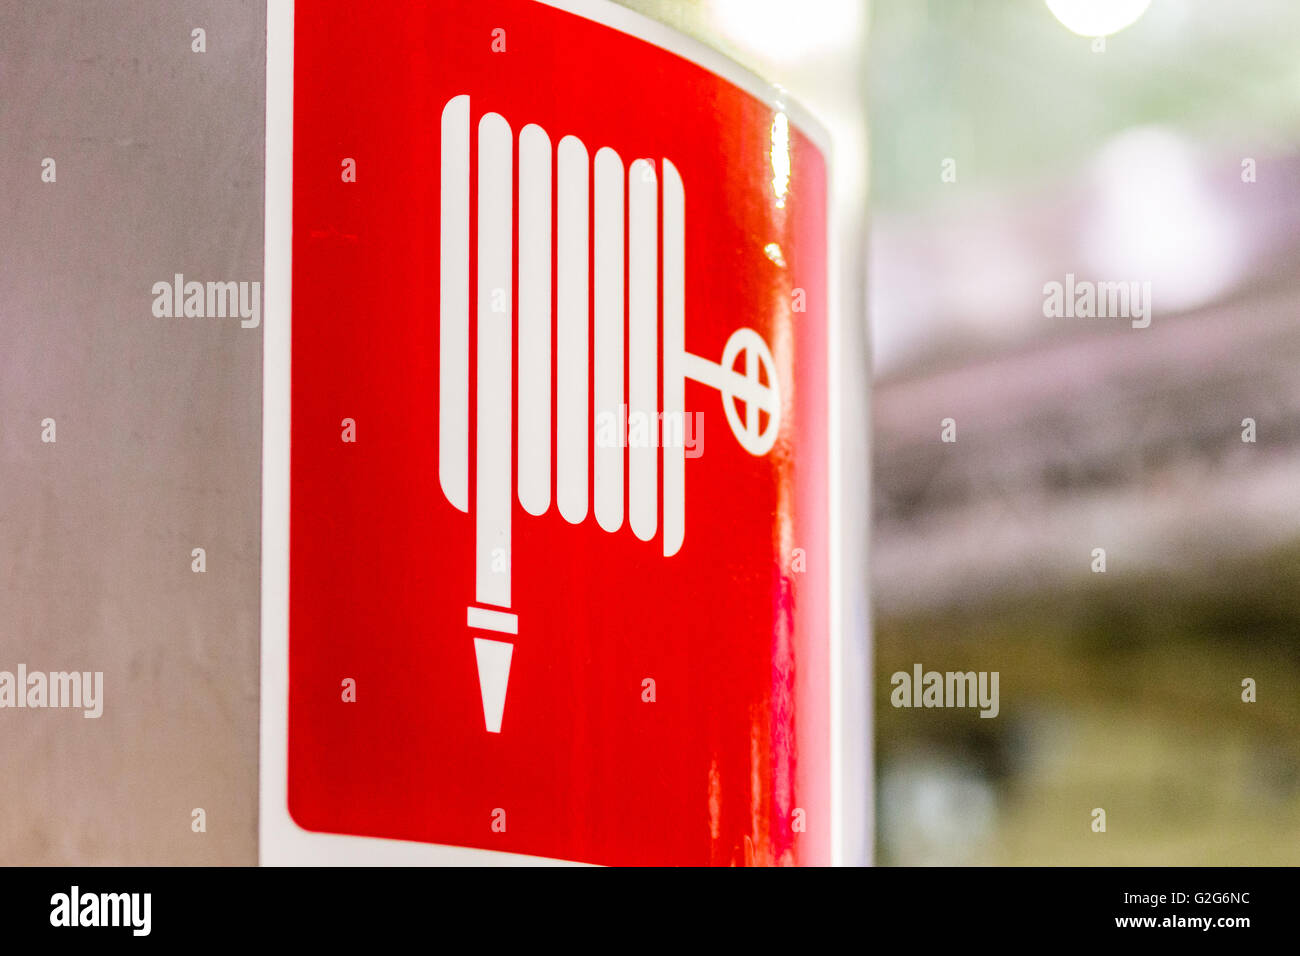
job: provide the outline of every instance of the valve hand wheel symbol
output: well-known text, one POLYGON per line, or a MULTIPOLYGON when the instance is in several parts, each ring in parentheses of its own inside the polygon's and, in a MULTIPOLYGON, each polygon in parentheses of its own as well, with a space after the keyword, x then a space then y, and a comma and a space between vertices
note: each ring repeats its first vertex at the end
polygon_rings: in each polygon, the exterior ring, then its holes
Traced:
POLYGON ((732 333, 725 344, 721 362, 715 363, 689 353, 684 355, 687 377, 719 390, 729 426, 740 445, 752 455, 762 456, 772 449, 779 432, 781 420, 781 396, 774 358, 767 344, 759 333, 749 328, 741 328, 732 333))

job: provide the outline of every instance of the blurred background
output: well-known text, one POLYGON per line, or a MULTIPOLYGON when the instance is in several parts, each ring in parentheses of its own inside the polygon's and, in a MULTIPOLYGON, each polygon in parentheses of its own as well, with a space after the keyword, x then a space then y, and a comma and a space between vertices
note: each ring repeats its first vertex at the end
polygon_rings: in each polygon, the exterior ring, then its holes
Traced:
POLYGON ((1238 5, 1199 0, 983 3, 882 0, 871 5, 867 92, 871 150, 869 311, 874 349, 873 603, 876 616, 877 861, 884 863, 1079 864, 1300 864, 1300 4, 1260 0, 1238 5), (887 675, 919 662, 938 670, 999 670, 1002 713, 992 721, 963 710, 892 709, 887 675), (1152 323, 1143 330, 1122 318, 1045 318, 1043 286, 1069 273, 1086 280, 1151 282, 1152 323), (1107 810, 1107 833, 1091 832, 1093 807, 1107 810), (955 419, 957 442, 940 441, 940 419, 955 419), (1242 679, 1257 681, 1257 702, 1242 702, 1242 679), (1093 548, 1106 549, 1106 572, 1093 571, 1093 548), (1250 417, 1256 441, 1242 441, 1250 417))
POLYGON ((873 701, 855 718, 874 757, 874 821, 866 792, 865 839, 880 864, 1300 864, 1300 4, 1285 0, 1230 4, 1208 0, 803 0, 630 3, 700 35, 789 89, 825 119, 835 138, 835 178, 849 326, 869 329, 872 392, 860 420, 845 416, 847 467, 870 450, 871 472, 845 490, 871 506, 870 578, 845 584, 872 599, 850 609, 863 634, 874 631, 873 701), (921 663, 926 670, 999 671, 1001 712, 982 720, 975 710, 891 708, 889 675, 921 663), (1134 329, 1128 319, 1045 317, 1044 286, 1069 275, 1092 282, 1150 282, 1151 326, 1134 329), (1092 832, 1093 808, 1106 810, 1106 833, 1092 832), (941 420, 954 419, 956 442, 941 441, 941 420), (1243 679, 1255 680, 1257 700, 1243 702, 1243 679), (1095 571, 1095 548, 1106 549, 1105 572, 1095 571))

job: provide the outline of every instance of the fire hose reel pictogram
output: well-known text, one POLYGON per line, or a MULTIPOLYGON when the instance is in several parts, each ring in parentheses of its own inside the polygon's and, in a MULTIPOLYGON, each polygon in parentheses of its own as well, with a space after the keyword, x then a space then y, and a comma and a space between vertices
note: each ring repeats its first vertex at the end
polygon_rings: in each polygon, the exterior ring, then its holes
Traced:
POLYGON ((441 117, 439 477, 451 505, 469 513, 469 434, 470 248, 477 248, 475 480, 476 603, 467 607, 467 627, 494 635, 473 637, 487 731, 501 732, 512 655, 519 617, 511 609, 511 542, 513 499, 534 516, 549 511, 552 476, 559 514, 575 525, 593 514, 604 531, 618 531, 626 518, 636 537, 649 542, 661 529, 665 558, 679 551, 685 535, 685 451, 679 440, 626 448, 627 498, 624 502, 624 447, 590 447, 594 418, 587 399, 591 384, 596 410, 645 415, 649 422, 683 425, 686 378, 718 390, 728 425, 740 445, 753 456, 766 455, 775 444, 782 420, 781 391, 773 353, 757 330, 740 327, 728 337, 719 363, 685 351, 684 185, 671 160, 624 162, 614 149, 600 148, 592 158, 579 138, 566 135, 553 150, 549 135, 537 125, 524 126, 518 137, 518 196, 514 195, 514 133, 504 116, 486 112, 477 127, 477 235, 470 230, 470 102, 464 94, 448 100, 441 117), (513 393, 518 384, 518 480, 512 490, 513 393), (519 260, 517 298, 512 301, 516 252, 519 260), (551 400, 552 353, 556 367, 554 409, 551 400), (551 314, 551 273, 555 274, 555 316, 551 314), (519 342, 513 342, 512 313, 518 317, 519 342), (551 461, 551 425, 555 425, 555 461, 551 461), (661 374, 664 408, 657 408, 661 374), (664 483, 657 486, 661 453, 664 483), (664 368, 656 368, 661 344, 664 368))

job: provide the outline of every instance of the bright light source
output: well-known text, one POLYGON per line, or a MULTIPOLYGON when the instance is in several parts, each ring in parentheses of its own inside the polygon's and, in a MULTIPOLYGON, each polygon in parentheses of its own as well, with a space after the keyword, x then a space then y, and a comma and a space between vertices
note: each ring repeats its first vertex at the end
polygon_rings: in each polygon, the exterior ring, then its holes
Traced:
POLYGON ((1203 157, 1191 143, 1175 132, 1158 128, 1136 128, 1125 131, 1107 144, 1090 163, 1090 184, 1095 191, 1088 201, 1079 236, 1089 269, 1105 279, 1130 277, 1151 282, 1158 308, 1170 311, 1194 308, 1225 292, 1240 279, 1246 264, 1235 211, 1205 179, 1203 157))
POLYGON ((792 63, 843 45, 859 37, 865 4, 860 0, 805 0, 797 5, 785 0, 714 0, 711 4, 714 19, 724 36, 771 62, 792 63))
POLYGON ((1151 0, 1045 0, 1047 6, 1060 22, 1075 34, 1091 37, 1109 36, 1129 26, 1142 16, 1150 5, 1151 0))

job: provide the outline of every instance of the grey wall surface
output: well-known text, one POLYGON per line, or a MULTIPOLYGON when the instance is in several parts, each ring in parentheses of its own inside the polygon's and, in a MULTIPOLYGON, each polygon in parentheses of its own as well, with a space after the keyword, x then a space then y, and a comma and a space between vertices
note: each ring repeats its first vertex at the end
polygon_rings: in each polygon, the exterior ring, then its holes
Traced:
POLYGON ((263 2, 140 0, 69 2, 0 0, 0 669, 104 671, 104 716, 86 720, 80 710, 0 709, 0 864, 251 864, 256 862, 260 487, 261 329, 242 329, 237 318, 156 318, 151 287, 179 273, 196 280, 262 280, 265 10, 263 2), (207 52, 191 52, 191 30, 205 29, 207 52), (206 548, 206 572, 191 571, 191 551, 206 548), (42 159, 56 160, 56 183, 42 182, 42 159), (191 829, 193 809, 206 810, 206 833, 191 829), (56 420, 56 442, 41 440, 45 418, 56 420))

